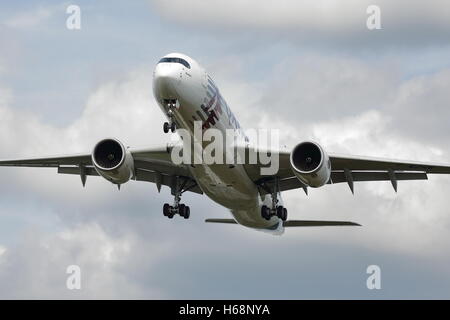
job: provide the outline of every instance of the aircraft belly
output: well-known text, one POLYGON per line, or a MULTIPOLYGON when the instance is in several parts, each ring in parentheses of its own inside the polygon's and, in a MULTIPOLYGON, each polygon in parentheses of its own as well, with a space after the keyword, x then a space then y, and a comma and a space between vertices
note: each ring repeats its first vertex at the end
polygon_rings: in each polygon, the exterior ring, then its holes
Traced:
POLYGON ((190 169, 200 187, 207 196, 219 204, 229 209, 238 223, 251 228, 272 228, 278 224, 278 218, 273 217, 268 221, 262 218, 260 212, 261 204, 259 194, 256 186, 247 176, 243 166, 238 165, 230 169, 228 165, 215 164, 217 165, 197 165, 190 169))
POLYGON ((230 209, 239 208, 247 208, 258 204, 258 192, 256 187, 249 178, 243 175, 238 165, 230 169, 228 165, 220 164, 206 165, 202 164, 190 169, 195 177, 201 189, 214 201, 230 209))

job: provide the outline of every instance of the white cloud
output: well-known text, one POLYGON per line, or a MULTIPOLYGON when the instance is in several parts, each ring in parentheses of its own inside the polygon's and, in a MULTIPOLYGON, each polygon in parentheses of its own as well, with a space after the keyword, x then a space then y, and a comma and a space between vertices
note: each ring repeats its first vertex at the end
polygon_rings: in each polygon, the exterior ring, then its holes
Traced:
MULTIPOLYGON (((429 181, 399 181, 399 192, 395 193, 389 182, 356 183, 354 197, 346 184, 327 186, 320 190, 310 190, 312 201, 305 198, 299 206, 298 195, 291 192, 286 197, 293 211, 314 212, 310 219, 317 219, 318 214, 323 218, 353 220, 363 224, 363 230, 359 233, 351 233, 348 238, 339 240, 348 243, 358 241, 360 246, 374 247, 375 243, 377 248, 390 252, 405 253, 438 257, 443 250, 448 250, 450 220, 447 214, 447 203, 446 194, 450 186, 449 176, 439 177, 429 175, 429 181)), ((354 154, 403 159, 449 163, 447 154, 438 149, 404 137, 392 135, 389 130, 389 119, 377 111, 370 111, 361 115, 323 123, 314 124, 310 127, 312 138, 322 143, 326 150, 347 154, 354 154)), ((334 232, 325 235, 327 239, 334 239, 334 232)), ((297 136, 297 142, 302 138, 297 136)), ((290 129, 290 133, 296 132, 290 129)))
POLYGON ((396 94, 388 104, 388 108, 392 114, 397 120, 393 129, 404 134, 425 142, 438 143, 444 146, 448 146, 448 137, 450 134, 450 127, 447 122, 450 117, 450 109, 447 104, 450 100, 450 91, 448 90, 450 83, 450 68, 447 67, 430 74, 422 75, 412 78, 402 83, 396 90, 396 94))
POLYGON ((277 66, 270 75, 270 79, 258 104, 267 110, 278 107, 279 113, 292 119, 297 119, 302 122, 321 121, 352 115, 371 109, 381 109, 389 98, 396 94, 400 80, 401 71, 389 61, 368 62, 345 56, 332 56, 317 54, 307 54, 300 56, 292 57, 281 60, 277 66), (272 94, 277 91, 280 94, 272 94))
MULTIPOLYGON (((375 110, 383 120, 383 130, 388 134, 387 139, 399 137, 406 141, 420 142, 426 148, 414 150, 417 160, 430 158, 431 154, 427 154, 424 150, 437 149, 449 153, 450 149, 446 139, 450 133, 448 124, 450 91, 445 89, 450 85, 450 69, 445 67, 433 72, 405 77, 405 71, 395 59, 385 58, 379 61, 365 60, 345 55, 307 54, 283 58, 272 68, 264 71, 265 79, 247 80, 240 69, 234 71, 226 66, 239 66, 240 57, 212 64, 212 75, 217 81, 227 101, 244 127, 253 126, 274 128, 282 128, 288 139, 296 135, 305 138, 312 138, 313 130, 311 126, 323 123, 330 123, 341 129, 352 128, 351 134, 361 133, 362 127, 358 127, 356 120, 361 115, 375 110), (341 119, 349 119, 345 123, 341 119)), ((338 131, 334 136, 345 140, 344 131, 338 131)), ((376 140, 377 134, 381 129, 371 133, 376 140)), ((397 152, 390 157, 398 157, 397 152)), ((385 154, 384 150, 380 148, 381 153, 385 154)))
MULTIPOLYGON (((152 96, 151 85, 151 74, 145 67, 118 80, 112 81, 98 87, 88 99, 82 115, 67 127, 56 127, 45 124, 37 114, 12 108, 13 96, 9 90, 1 90, 7 94, 0 96, 0 114, 3 124, 0 128, 0 157, 4 159, 85 152, 90 152, 96 143, 106 137, 116 137, 126 145, 137 147, 142 146, 163 145, 170 140, 162 131, 163 116, 152 96)), ((72 177, 62 177, 57 175, 54 169, 47 170, 23 169, 16 172, 24 187, 49 196, 58 192, 63 199, 68 190, 62 191, 58 186, 65 185, 72 177), (41 181, 53 181, 55 187, 41 188, 41 181), (34 180, 29 178, 30 173, 36 176, 34 180)), ((79 187, 78 183, 68 187, 76 191, 79 187)))

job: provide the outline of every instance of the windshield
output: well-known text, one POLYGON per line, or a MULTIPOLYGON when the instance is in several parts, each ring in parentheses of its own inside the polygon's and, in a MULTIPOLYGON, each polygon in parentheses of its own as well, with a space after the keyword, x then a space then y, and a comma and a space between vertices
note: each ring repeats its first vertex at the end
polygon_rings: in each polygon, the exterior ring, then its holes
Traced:
POLYGON ((185 60, 181 58, 173 57, 164 57, 157 63, 179 63, 183 65, 187 68, 190 69, 190 67, 189 63, 185 60))

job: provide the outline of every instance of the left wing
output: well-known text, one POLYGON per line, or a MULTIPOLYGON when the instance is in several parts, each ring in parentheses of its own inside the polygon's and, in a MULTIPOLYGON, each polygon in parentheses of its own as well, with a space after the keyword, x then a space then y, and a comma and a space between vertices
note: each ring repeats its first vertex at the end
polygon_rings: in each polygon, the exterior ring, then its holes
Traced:
MULTIPOLYGON (((397 181, 404 180, 428 180, 428 174, 450 174, 450 165, 423 162, 405 161, 370 157, 354 156, 350 156, 328 153, 331 164, 331 176, 328 184, 333 184, 347 182, 352 192, 354 191, 354 182, 363 181, 390 181, 397 192, 397 181)), ((250 177, 260 188, 260 193, 265 194, 274 187, 274 177, 278 178, 278 190, 283 191, 300 188, 303 188, 307 194, 307 186, 304 184, 294 175, 290 165, 290 152, 284 151, 278 151, 273 154, 279 154, 279 172, 274 176, 261 176, 260 171, 261 165, 245 165, 246 170, 250 177)))
POLYGON ((347 168, 352 170, 367 171, 369 170, 384 171, 392 170, 397 171, 405 171, 423 172, 433 174, 450 174, 450 165, 444 165, 444 164, 420 162, 409 161, 405 161, 389 159, 355 156, 350 156, 334 154, 329 154, 333 170, 343 170, 347 168))

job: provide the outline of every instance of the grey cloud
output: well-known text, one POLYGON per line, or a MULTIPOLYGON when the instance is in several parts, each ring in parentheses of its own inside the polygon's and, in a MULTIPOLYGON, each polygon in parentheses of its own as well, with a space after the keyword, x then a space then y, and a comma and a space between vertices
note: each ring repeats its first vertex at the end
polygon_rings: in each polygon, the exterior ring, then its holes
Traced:
POLYGON ((366 26, 366 21, 369 15, 365 12, 369 5, 373 5, 373 1, 347 1, 337 3, 333 1, 284 1, 273 3, 261 3, 257 1, 209 1, 205 3, 201 1, 191 1, 187 3, 183 1, 166 1, 152 0, 152 5, 159 13, 170 21, 179 24, 192 27, 199 32, 207 32, 212 31, 223 35, 230 34, 235 35, 244 31, 269 38, 282 38, 302 44, 309 44, 323 46, 374 48, 381 46, 427 45, 448 43, 449 25, 448 2, 441 0, 434 0, 426 3, 406 1, 377 1, 376 5, 380 6, 381 12, 382 30, 369 31, 366 26), (185 12, 195 12, 194 16, 185 12))
POLYGON ((398 87, 396 97, 387 105, 386 112, 392 115, 393 120, 391 129, 421 141, 438 142, 444 146, 448 146, 448 138, 450 135, 450 110, 449 106, 450 96, 450 69, 446 68, 434 73, 415 77, 403 83, 398 87))
MULTIPOLYGON (((334 123, 337 136, 342 138, 349 128, 355 127, 354 134, 360 134, 364 127, 357 127, 358 117, 375 110, 382 119, 380 124, 386 132, 387 142, 399 136, 406 140, 416 140, 429 147, 435 147, 449 152, 447 140, 449 133, 449 124, 448 102, 450 98, 447 88, 450 84, 448 68, 444 67, 432 72, 405 77, 405 69, 396 59, 387 57, 376 62, 348 56, 329 56, 322 53, 295 56, 280 60, 271 69, 267 69, 265 79, 235 81, 243 76, 240 67, 233 71, 216 68, 214 75, 222 85, 221 90, 231 107, 235 110, 242 122, 255 124, 255 120, 264 121, 264 126, 276 128, 290 128, 300 136, 312 136, 312 125, 323 122, 334 123)), ((372 139, 378 139, 376 135, 381 132, 374 132, 372 139)))
MULTIPOLYGON (((128 253, 133 244, 132 235, 112 238, 103 232, 101 228, 95 225, 83 225, 48 236, 36 230, 31 230, 23 234, 23 238, 18 245, 9 249, 1 256, 0 265, 0 281, 2 285, 1 294, 3 298, 57 298, 116 298, 121 296, 138 297, 143 295, 142 288, 123 276, 120 269, 123 262, 128 257, 128 253), (81 269, 81 291, 72 291, 67 289, 66 284, 67 275, 66 270, 68 265, 79 265, 81 269)), ((151 259, 157 259, 162 246, 157 248, 149 243, 143 250, 152 251, 151 259)), ((147 290, 145 293, 147 297, 154 298, 163 297, 162 293, 157 290, 147 290)), ((146 264, 150 271, 151 262, 146 264)))

